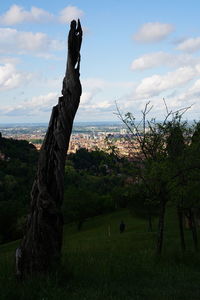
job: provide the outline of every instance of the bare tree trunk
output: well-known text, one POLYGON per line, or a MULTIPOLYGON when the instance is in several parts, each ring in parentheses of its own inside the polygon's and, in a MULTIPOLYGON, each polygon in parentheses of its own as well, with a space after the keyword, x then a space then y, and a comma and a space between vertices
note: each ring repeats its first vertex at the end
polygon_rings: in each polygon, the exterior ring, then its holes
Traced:
POLYGON ((179 223, 179 231, 180 235, 181 247, 182 251, 185 251, 186 248, 184 234, 183 218, 183 212, 180 206, 177 206, 177 212, 179 223))
POLYGON ((159 219, 158 228, 158 234, 157 238, 156 251, 157 255, 161 255, 163 243, 164 226, 165 211, 166 203, 164 200, 161 200, 160 209, 159 219))
POLYGON ((80 23, 72 20, 68 38, 68 55, 66 73, 63 81, 62 96, 59 97, 58 104, 53 108, 47 132, 41 149, 36 177, 32 187, 31 196, 30 212, 29 212, 24 236, 22 240, 21 245, 18 249, 18 264, 17 268, 20 275, 29 274, 42 271, 43 272, 49 271, 52 267, 57 266, 60 260, 61 256, 63 225, 63 220, 61 210, 61 206, 63 201, 64 183, 64 171, 66 155, 68 148, 74 118, 79 105, 81 93, 81 84, 79 79, 80 59, 80 50, 82 39, 82 31, 80 23))

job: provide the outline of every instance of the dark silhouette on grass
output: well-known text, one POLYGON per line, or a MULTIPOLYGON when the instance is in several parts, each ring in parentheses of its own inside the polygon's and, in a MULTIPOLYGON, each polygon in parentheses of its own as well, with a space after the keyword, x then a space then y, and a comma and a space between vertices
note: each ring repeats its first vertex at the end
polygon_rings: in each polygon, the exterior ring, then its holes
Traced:
POLYGON ((61 257, 61 253, 63 229, 63 219, 61 209, 63 200, 64 184, 64 171, 66 155, 68 148, 73 122, 77 110, 79 105, 82 90, 79 78, 80 58, 80 51, 82 39, 82 29, 79 19, 78 22, 72 20, 68 38, 68 56, 65 76, 63 80, 62 95, 59 99, 57 105, 53 107, 51 116, 48 128, 40 153, 37 174, 32 187, 31 198, 30 211, 28 215, 25 233, 20 246, 18 263, 20 270, 20 275, 29 274, 36 272, 45 272, 50 270, 58 265, 61 257))
POLYGON ((123 233, 125 230, 125 223, 122 221, 121 221, 119 229, 120 229, 120 233, 123 233))

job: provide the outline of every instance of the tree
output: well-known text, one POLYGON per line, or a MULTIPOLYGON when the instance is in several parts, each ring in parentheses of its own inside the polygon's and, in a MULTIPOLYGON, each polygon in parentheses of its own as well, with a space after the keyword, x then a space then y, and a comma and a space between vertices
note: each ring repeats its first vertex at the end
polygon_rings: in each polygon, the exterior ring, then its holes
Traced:
POLYGON ((61 206, 63 201, 64 185, 64 173, 66 154, 68 147, 74 118, 79 105, 81 93, 81 84, 79 79, 80 59, 80 50, 82 39, 82 31, 80 23, 72 20, 68 38, 68 55, 66 73, 63 82, 62 95, 59 99, 57 105, 53 107, 52 113, 46 135, 41 148, 38 165, 38 169, 31 193, 31 200, 30 211, 27 218, 25 233, 20 246, 16 252, 17 257, 16 261, 18 274, 24 275, 28 273, 31 274, 34 272, 46 272, 59 264, 61 256, 63 221, 61 210, 61 206))
POLYGON ((171 185, 171 197, 177 209, 177 213, 179 224, 180 237, 182 250, 184 251, 186 247, 184 235, 184 218, 187 218, 192 234, 194 245, 195 250, 198 250, 198 243, 196 225, 195 216, 195 212, 198 212, 200 202, 199 193, 200 193, 199 182, 199 172, 200 168, 199 151, 199 127, 197 122, 196 126, 192 129, 187 127, 187 123, 176 122, 173 126, 169 125, 169 135, 167 141, 167 147, 169 158, 169 162, 172 180, 171 185))
POLYGON ((200 199, 200 187, 199 183, 200 173, 200 157, 199 153, 200 145, 200 122, 195 124, 193 131, 193 135, 192 133, 187 153, 187 158, 186 173, 185 177, 187 178, 187 184, 185 188, 185 192, 187 199, 185 205, 186 209, 185 210, 185 214, 189 222, 194 244, 194 247, 197 252, 198 248, 198 241, 196 225, 195 214, 197 218, 199 217, 200 199))
POLYGON ((80 231, 82 228, 83 224, 88 218, 102 214, 104 212, 108 211, 109 207, 112 203, 111 202, 111 198, 107 195, 99 195, 98 193, 91 191, 86 188, 76 188, 72 186, 66 190, 63 208, 64 219, 66 223, 73 222, 77 223, 77 229, 80 231))
MULTIPOLYGON (((117 115, 127 127, 131 133, 130 138, 130 147, 136 150, 137 160, 139 160, 138 166, 139 176, 147 190, 149 194, 153 196, 154 201, 159 204, 159 209, 158 232, 156 244, 156 252, 159 256, 162 250, 165 218, 166 205, 170 198, 171 186, 170 187, 174 177, 180 178, 179 174, 174 174, 171 169, 170 161, 175 165, 174 160, 178 161, 182 154, 184 147, 184 140, 180 124, 183 113, 187 111, 188 107, 175 112, 169 111, 164 100, 167 113, 165 120, 160 123, 154 119, 148 120, 148 114, 153 107, 149 107, 150 102, 147 103, 142 113, 142 119, 138 124, 131 113, 128 113, 123 116, 117 106, 117 115), (169 121, 169 117, 171 117, 171 121, 169 121)), ((133 155, 135 154, 133 150, 133 155)))
POLYGON ((179 229, 181 245, 183 252, 186 248, 184 235, 183 216, 183 209, 184 203, 183 188, 186 183, 186 179, 185 172, 182 172, 185 166, 184 164, 185 160, 185 151, 186 145, 184 137, 184 133, 186 132, 186 124, 181 124, 180 119, 175 118, 172 122, 168 122, 166 129, 167 136, 166 143, 166 148, 168 156, 168 161, 170 168, 171 177, 174 177, 174 181, 172 184, 176 183, 172 191, 172 199, 174 199, 176 204, 177 213, 179 224, 179 229), (175 175, 178 174, 178 176, 175 175))
POLYGON ((148 231, 151 232, 153 231, 152 219, 158 216, 158 203, 155 198, 154 200, 154 195, 150 195, 148 189, 146 189, 143 183, 137 183, 132 186, 129 197, 129 206, 131 214, 140 218, 145 218, 148 222, 148 231))

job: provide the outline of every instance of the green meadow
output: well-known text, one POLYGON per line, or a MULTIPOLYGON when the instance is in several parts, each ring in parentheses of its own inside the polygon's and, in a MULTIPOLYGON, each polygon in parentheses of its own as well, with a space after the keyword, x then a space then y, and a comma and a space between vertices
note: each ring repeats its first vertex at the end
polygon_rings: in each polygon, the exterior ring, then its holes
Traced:
POLYGON ((49 275, 39 275, 19 281, 15 278, 14 253, 19 241, 0 246, 0 299, 23 300, 51 300, 55 299, 88 300, 102 299, 107 300, 146 299, 171 300, 175 299, 186 300, 200 300, 200 255, 193 250, 191 232, 187 229, 185 230, 187 246, 185 253, 181 253, 178 232, 178 225, 172 209, 168 209, 169 212, 166 217, 166 222, 163 253, 161 257, 155 257, 155 244, 157 223, 154 219, 154 232, 148 232, 146 221, 132 217, 128 210, 121 210, 117 212, 88 219, 83 225, 83 229, 79 232, 74 224, 67 225, 64 229, 63 256, 62 264, 58 270, 49 275), (119 226, 121 219, 126 223, 125 233, 119 234, 119 226))

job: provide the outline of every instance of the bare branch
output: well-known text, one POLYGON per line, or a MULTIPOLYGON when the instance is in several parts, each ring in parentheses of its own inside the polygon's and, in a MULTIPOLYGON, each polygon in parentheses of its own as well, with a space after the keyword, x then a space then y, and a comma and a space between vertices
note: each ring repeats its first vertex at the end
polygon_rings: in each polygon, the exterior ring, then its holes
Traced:
POLYGON ((165 100, 165 98, 163 98, 164 103, 166 110, 168 116, 169 112, 167 104, 165 100))

